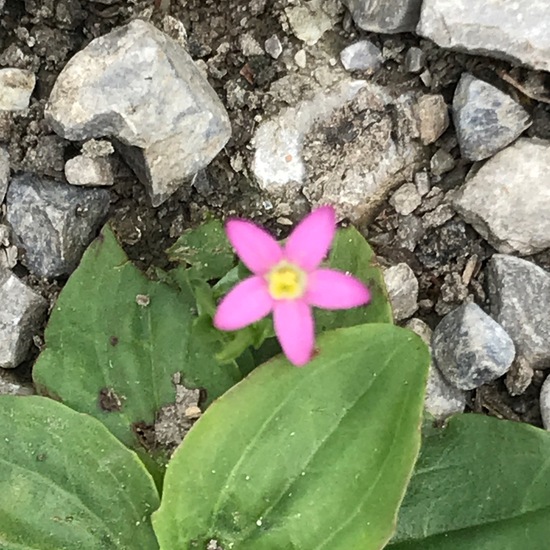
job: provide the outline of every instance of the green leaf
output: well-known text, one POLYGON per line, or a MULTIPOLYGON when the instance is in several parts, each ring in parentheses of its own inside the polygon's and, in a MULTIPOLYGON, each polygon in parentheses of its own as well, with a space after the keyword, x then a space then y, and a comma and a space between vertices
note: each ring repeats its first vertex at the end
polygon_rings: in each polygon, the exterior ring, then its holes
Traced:
POLYGON ((211 324, 201 325, 196 316, 195 298, 191 287, 182 276, 177 287, 147 279, 127 258, 110 229, 106 228, 85 253, 80 265, 66 284, 53 310, 45 335, 46 349, 39 357, 33 371, 34 381, 43 393, 54 396, 75 410, 87 413, 99 419, 125 444, 137 450, 155 447, 150 440, 152 426, 159 408, 175 401, 174 375, 181 372, 186 386, 206 388, 209 400, 216 398, 242 378, 236 362, 220 365, 214 355, 223 345, 213 337, 211 324))
POLYGON ((112 550, 156 550, 158 545, 150 523, 150 514, 158 507, 159 499, 153 480, 135 454, 126 448, 99 422, 86 415, 79 414, 52 400, 40 397, 25 397, 1 396, 0 402, 0 547, 4 550, 73 550, 77 549, 112 550))
POLYGON ((224 276, 235 264, 235 257, 231 246, 225 234, 221 221, 213 219, 196 228, 185 231, 174 244, 167 251, 169 259, 191 266, 196 274, 206 279, 218 279, 224 276))
POLYGON ((377 263, 375 254, 363 236, 353 226, 337 231, 332 247, 327 266, 344 272, 348 272, 361 280, 370 288, 372 299, 369 306, 339 311, 316 310, 316 329, 320 332, 336 328, 359 325, 366 323, 393 323, 393 317, 391 307, 385 285, 382 271, 377 263))
POLYGON ((317 342, 322 353, 303 369, 297 369, 280 357, 261 367, 214 403, 191 430, 168 466, 161 508, 153 517, 154 528, 163 550, 197 547, 204 548, 209 540, 216 539, 223 548, 239 550, 319 550, 380 549, 393 533, 395 518, 419 448, 424 387, 429 361, 428 349, 416 335, 389 324, 370 324, 326 333, 317 342))
POLYGON ((528 425, 504 421, 484 416, 468 414, 452 418, 446 427, 433 431, 425 436, 419 460, 400 512, 397 534, 387 550, 547 550, 550 538, 550 433, 528 425))

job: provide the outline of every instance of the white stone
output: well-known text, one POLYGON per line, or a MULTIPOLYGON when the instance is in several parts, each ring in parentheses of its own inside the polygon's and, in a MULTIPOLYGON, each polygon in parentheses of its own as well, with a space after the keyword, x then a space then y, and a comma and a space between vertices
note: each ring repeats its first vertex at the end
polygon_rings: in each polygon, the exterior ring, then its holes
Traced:
POLYGON ((5 68, 0 70, 0 110, 13 111, 23 110, 28 108, 31 95, 34 89, 36 82, 35 75, 31 72, 26 70, 14 68, 5 68))
POLYGON ((421 203, 421 197, 418 192, 417 187, 412 183, 406 183, 399 188, 391 197, 389 201, 391 205, 395 208, 396 212, 405 216, 412 213, 421 203))
POLYGON ((471 179, 467 181, 455 203, 455 207, 466 222, 471 224, 486 240, 500 252, 508 254, 514 252, 524 255, 534 254, 550 247, 550 142, 533 139, 522 138, 487 161, 471 179))
POLYGON ((68 182, 73 185, 86 186, 109 186, 115 183, 110 161, 103 157, 89 157, 85 155, 79 155, 66 162, 64 170, 68 182))
POLYGON ((5 197, 8 185, 10 172, 10 162, 9 155, 6 149, 0 146, 0 205, 1 205, 5 197))
POLYGON ((409 318, 415 313, 418 308, 418 294, 419 286, 418 281, 412 269, 405 263, 401 263, 384 270, 384 278, 395 320, 400 321, 409 318))
POLYGON ((342 64, 347 71, 364 71, 371 73, 375 71, 382 65, 383 59, 380 49, 370 41, 366 40, 362 40, 348 46, 341 51, 340 56, 342 64))

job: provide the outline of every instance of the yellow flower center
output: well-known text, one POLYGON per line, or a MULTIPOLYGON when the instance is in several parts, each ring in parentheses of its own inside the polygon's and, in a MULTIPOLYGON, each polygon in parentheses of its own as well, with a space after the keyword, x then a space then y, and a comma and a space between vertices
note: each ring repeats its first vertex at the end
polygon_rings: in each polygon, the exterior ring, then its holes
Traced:
POLYGON ((305 272, 293 264, 283 261, 274 267, 267 275, 268 287, 270 295, 276 300, 287 299, 296 299, 301 297, 305 290, 307 277, 305 272))

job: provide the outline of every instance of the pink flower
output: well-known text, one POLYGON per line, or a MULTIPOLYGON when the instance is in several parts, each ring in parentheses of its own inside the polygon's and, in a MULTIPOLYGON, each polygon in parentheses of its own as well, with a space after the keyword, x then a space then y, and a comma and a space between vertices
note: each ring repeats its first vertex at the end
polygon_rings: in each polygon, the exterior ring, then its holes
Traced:
POLYGON ((367 304, 371 297, 366 286, 356 278, 335 270, 318 267, 329 251, 336 230, 335 213, 332 207, 325 206, 315 210, 299 223, 287 240, 284 248, 266 231, 251 222, 243 220, 230 220, 226 226, 227 235, 237 254, 253 275, 240 283, 221 301, 214 318, 215 328, 227 331, 237 330, 257 321, 273 312, 275 333, 287 358, 297 366, 304 366, 312 357, 314 345, 314 323, 311 306, 328 309, 345 309, 367 304))

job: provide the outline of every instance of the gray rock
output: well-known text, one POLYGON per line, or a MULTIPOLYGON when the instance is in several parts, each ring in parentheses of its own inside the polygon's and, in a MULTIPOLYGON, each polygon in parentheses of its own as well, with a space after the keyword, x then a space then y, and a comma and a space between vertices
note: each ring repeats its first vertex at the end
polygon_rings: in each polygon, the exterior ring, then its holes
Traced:
POLYGON ((518 138, 531 124, 530 116, 523 107, 502 91, 482 80, 476 78, 470 74, 464 73, 461 78, 455 92, 453 102, 453 118, 462 155, 469 160, 478 161, 492 156, 518 138))
POLYGON ((342 64, 347 71, 365 71, 368 73, 373 73, 382 65, 383 59, 382 54, 379 48, 371 42, 367 40, 362 40, 348 46, 341 51, 340 56, 342 64))
POLYGON ((421 219, 413 214, 399 217, 396 234, 396 246, 412 251, 414 251, 419 242, 424 235, 424 230, 421 219))
POLYGON ((431 171, 434 176, 440 176, 452 170, 456 164, 453 156, 447 151, 441 148, 435 152, 430 161, 430 167, 431 171))
POLYGON ((12 179, 7 194, 7 220, 11 224, 18 245, 26 251, 26 266, 38 276, 51 278, 70 274, 76 267, 83 253, 107 215, 109 204, 109 193, 101 189, 85 189, 58 182, 50 179, 28 174, 22 174, 12 179))
POLYGON ((42 321, 47 308, 46 300, 27 287, 24 283, 9 271, 3 269, 0 273, 0 318, 0 368, 15 368, 24 361, 32 343, 32 338, 36 333, 42 321))
POLYGON ((35 74, 27 70, 15 68, 5 68, 0 70, 0 110, 13 111, 23 110, 28 108, 31 95, 34 89, 36 82, 35 74))
POLYGON ((15 395, 24 396, 33 395, 35 391, 31 383, 22 383, 11 371, 0 369, 0 395, 15 395))
POLYGON ((550 3, 546 0, 494 0, 490 2, 480 2, 476 0, 423 0, 421 16, 417 30, 418 34, 432 40, 442 47, 500 58, 526 64, 536 69, 550 71, 550 37, 547 26, 550 16, 550 3))
POLYGON ((394 320, 400 321, 410 317, 418 310, 418 294, 419 286, 417 278, 411 268, 406 263, 402 263, 389 268, 384 271, 384 279, 388 293, 393 312, 394 320))
POLYGON ((511 366, 514 359, 515 351, 513 341, 501 326, 475 304, 464 304, 443 318, 435 330, 432 339, 432 346, 435 363, 448 382, 455 387, 464 390, 472 390, 484 384, 495 380, 505 374, 511 366))
POLYGON ((69 183, 73 185, 86 186, 109 186, 115 183, 110 161, 103 157, 91 157, 84 155, 79 155, 67 161, 65 165, 65 175, 69 183))
POLYGON ((297 6, 292 6, 285 9, 285 12, 292 31, 296 37, 310 46, 316 44, 327 30, 332 29, 338 20, 337 8, 326 0, 309 0, 311 1, 301 3, 297 6))
POLYGON ((455 201, 454 205, 465 221, 469 223, 493 246, 500 252, 505 253, 517 252, 522 255, 531 255, 550 247, 550 142, 533 139, 521 138, 516 142, 489 159, 465 185, 455 201))
POLYGON ((405 58, 405 67, 408 72, 415 74, 421 73, 425 66, 425 55, 422 49, 416 47, 412 47, 408 49, 405 58))
POLYGON ((420 138, 423 144, 426 145, 433 143, 445 132, 449 125, 448 107, 442 95, 436 94, 427 94, 419 97, 414 109, 415 115, 417 119, 419 127, 420 138))
POLYGON ((542 386, 540 394, 540 408, 543 425, 545 429, 550 431, 550 376, 548 376, 542 386))
POLYGON ((82 154, 92 158, 99 157, 107 157, 113 153, 114 149, 112 145, 109 141, 105 140, 98 140, 92 139, 82 144, 82 154))
POLYGON ((3 203, 5 196, 7 190, 10 172, 10 162, 9 155, 6 149, 0 146, 0 205, 3 203))
MULTIPOLYGON (((466 392, 450 385, 439 371, 432 361, 430 368, 428 377, 424 404, 425 410, 438 420, 442 420, 454 414, 463 412, 466 404, 466 392)), ((432 331, 428 325, 419 319, 413 318, 404 326, 420 336, 427 345, 430 346, 432 334, 432 331)))
POLYGON ((395 208, 396 212, 405 216, 412 213, 421 203, 421 198, 416 187, 413 183, 406 183, 394 192, 389 201, 391 205, 395 208))
POLYGON ((277 35, 273 35, 265 41, 264 47, 266 52, 274 59, 278 59, 283 52, 283 48, 281 43, 277 35))
POLYGON ((488 263, 487 276, 491 314, 498 323, 502 325, 515 344, 518 362, 537 369, 550 367, 550 274, 541 268, 529 261, 507 255, 495 254, 488 263))
POLYGON ((343 0, 343 3, 348 7, 357 26, 365 30, 382 33, 394 33, 412 31, 416 28, 420 15, 420 11, 422 0, 343 0))
POLYGON ((431 189, 431 183, 429 174, 423 171, 415 173, 414 177, 414 181, 416 185, 419 194, 422 198, 429 193, 431 189))
POLYGON ((230 137, 230 123, 224 108, 214 91, 186 51, 176 42, 145 21, 135 20, 129 24, 93 41, 70 60, 59 76, 52 91, 46 110, 47 119, 57 133, 70 140, 83 140, 105 136, 116 136, 122 154, 141 180, 147 185, 154 206, 160 204, 214 158, 230 137))

